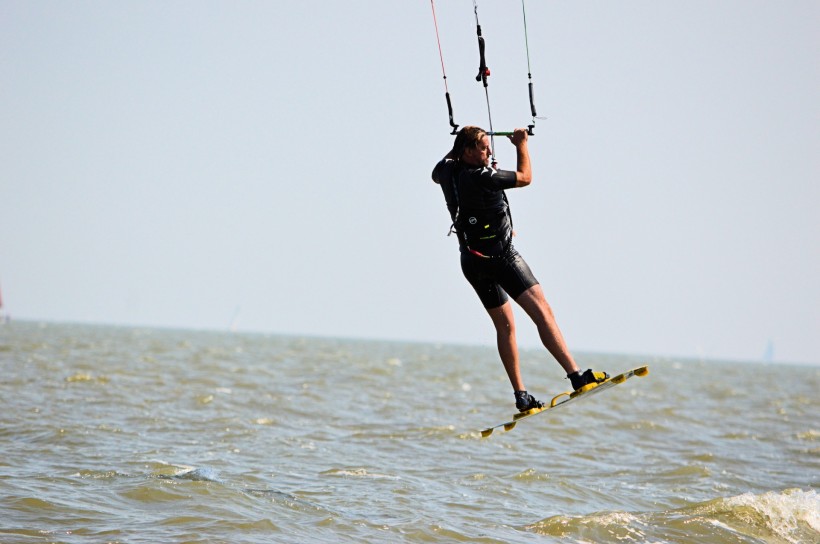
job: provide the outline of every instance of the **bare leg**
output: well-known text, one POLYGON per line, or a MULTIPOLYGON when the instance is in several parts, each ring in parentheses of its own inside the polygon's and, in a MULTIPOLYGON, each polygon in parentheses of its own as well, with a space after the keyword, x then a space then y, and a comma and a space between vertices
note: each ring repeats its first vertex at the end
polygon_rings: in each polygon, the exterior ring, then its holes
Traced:
POLYGON ((555 358, 566 372, 568 374, 579 370, 567 346, 550 307, 546 300, 540 285, 536 284, 520 295, 516 301, 531 318, 537 327, 541 341, 546 348, 555 358))
POLYGON ((522 391, 526 389, 521 376, 519 362, 517 344, 515 334, 515 326, 512 306, 509 301, 498 307, 487 310, 492 320, 496 330, 498 351, 514 391, 522 391))

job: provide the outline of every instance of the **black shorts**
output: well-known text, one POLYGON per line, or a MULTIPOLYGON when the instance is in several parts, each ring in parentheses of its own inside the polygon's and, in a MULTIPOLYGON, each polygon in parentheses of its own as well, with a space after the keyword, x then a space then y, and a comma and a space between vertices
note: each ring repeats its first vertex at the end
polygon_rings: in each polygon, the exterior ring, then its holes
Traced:
POLYGON ((461 265, 463 273, 475 290, 485 308, 490 309, 498 307, 507 302, 508 296, 516 299, 525 291, 538 283, 529 266, 515 249, 511 247, 505 255, 495 258, 484 258, 465 251, 461 253, 461 265))

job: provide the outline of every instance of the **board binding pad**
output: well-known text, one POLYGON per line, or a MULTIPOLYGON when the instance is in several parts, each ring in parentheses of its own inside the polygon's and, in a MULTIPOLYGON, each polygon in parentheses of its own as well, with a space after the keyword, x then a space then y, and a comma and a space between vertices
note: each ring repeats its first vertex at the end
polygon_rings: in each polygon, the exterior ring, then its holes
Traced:
POLYGON ((480 431, 482 437, 489 437, 497 428, 503 428, 505 432, 512 430, 520 420, 527 418, 557 407, 565 405, 574 400, 588 397, 597 392, 601 392, 624 382, 633 376, 645 377, 649 371, 648 366, 642 366, 617 375, 599 383, 592 383, 584 386, 575 391, 562 393, 552 398, 550 405, 542 408, 534 408, 527 411, 518 413, 514 415, 512 420, 480 431), (558 400, 567 397, 563 400, 558 400))

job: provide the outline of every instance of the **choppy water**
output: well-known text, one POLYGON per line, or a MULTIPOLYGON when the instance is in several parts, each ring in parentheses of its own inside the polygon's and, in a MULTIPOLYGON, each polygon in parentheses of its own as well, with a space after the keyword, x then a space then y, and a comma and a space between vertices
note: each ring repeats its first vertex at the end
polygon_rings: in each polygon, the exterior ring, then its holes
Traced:
MULTIPOLYGON (((0 328, 0 542, 500 542, 572 542, 791 543, 820 541, 820 368, 642 359, 578 354, 579 363, 616 373, 648 362, 651 372, 595 398, 521 423, 512 431, 481 439, 478 430, 512 415, 512 394, 494 350, 487 348, 82 326, 11 323, 0 328)), ((530 389, 543 398, 567 389, 558 365, 536 351, 523 353, 523 369, 530 389)))

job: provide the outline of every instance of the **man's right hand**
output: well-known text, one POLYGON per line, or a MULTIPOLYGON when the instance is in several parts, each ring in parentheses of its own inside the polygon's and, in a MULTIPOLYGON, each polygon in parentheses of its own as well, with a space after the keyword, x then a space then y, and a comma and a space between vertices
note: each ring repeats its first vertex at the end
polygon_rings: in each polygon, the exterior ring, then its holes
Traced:
POLYGON ((517 147, 521 145, 526 143, 528 139, 528 133, 527 129, 518 128, 513 131, 513 134, 508 137, 513 144, 517 147))

